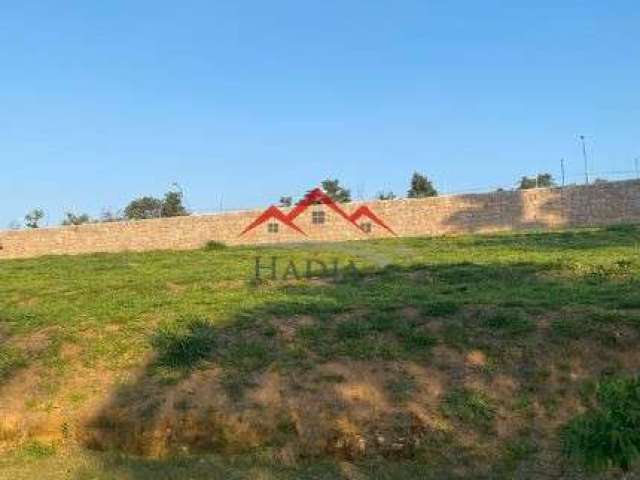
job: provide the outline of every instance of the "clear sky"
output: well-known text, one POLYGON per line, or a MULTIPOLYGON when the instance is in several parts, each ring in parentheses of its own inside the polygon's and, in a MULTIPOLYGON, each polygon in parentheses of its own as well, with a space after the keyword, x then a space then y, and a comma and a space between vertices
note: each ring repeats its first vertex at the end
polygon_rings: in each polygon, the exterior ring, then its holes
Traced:
POLYGON ((52 223, 59 222, 65 209, 98 215, 103 207, 121 208, 132 198, 145 194, 161 195, 174 181, 183 185, 189 206, 198 212, 253 207, 276 201, 282 195, 299 195, 328 176, 337 177, 357 195, 372 196, 381 189, 404 193, 413 169, 429 174, 441 190, 456 191, 511 184, 521 175, 544 171, 559 172, 559 158, 566 157, 570 177, 577 180, 583 169, 577 134, 588 135, 592 171, 633 170, 633 158, 640 155, 640 4, 637 0, 437 1, 421 0, 207 1, 4 1, 0 10, 0 228, 22 218, 27 210, 42 206, 52 223))

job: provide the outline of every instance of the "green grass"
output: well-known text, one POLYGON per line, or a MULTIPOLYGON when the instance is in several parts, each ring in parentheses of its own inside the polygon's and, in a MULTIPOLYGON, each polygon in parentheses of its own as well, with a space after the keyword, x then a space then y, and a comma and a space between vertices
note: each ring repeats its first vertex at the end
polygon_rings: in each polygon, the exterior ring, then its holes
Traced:
POLYGON ((26 360, 23 354, 18 349, 0 345, 0 382, 6 377, 7 377, 13 372, 26 365, 26 360))
MULTIPOLYGON (((603 373, 624 373, 639 367, 632 356, 640 336, 640 231, 632 225, 618 228, 577 230, 568 232, 379 240, 362 242, 261 247, 226 247, 212 244, 201 250, 107 254, 0 261, 0 388, 14 388, 20 372, 36 371, 38 382, 24 399, 25 412, 61 411, 71 412, 94 399, 124 407, 144 403, 150 424, 190 378, 202 372, 220 379, 222 390, 207 390, 207 395, 229 395, 241 416, 255 407, 255 394, 265 375, 278 373, 285 396, 314 398, 350 386, 346 373, 326 370, 331 364, 347 365, 349 371, 370 368, 384 398, 398 416, 382 416, 377 427, 357 425, 372 446, 377 436, 395 437, 382 447, 370 446, 365 459, 345 458, 372 478, 398 469, 408 478, 417 471, 446 472, 461 466, 486 466, 485 475, 519 467, 538 452, 526 438, 495 439, 499 410, 504 409, 529 425, 554 419, 555 411, 572 399, 588 406, 580 387, 586 379, 596 384, 603 373), (292 260, 302 273, 309 259, 355 265, 359 274, 281 280, 285 267, 292 260), (73 387, 79 377, 93 370, 115 378, 119 388, 104 393, 85 386, 73 387), (255 258, 277 259, 278 275, 274 282, 266 271, 258 282, 255 277, 255 258), (424 408, 435 421, 429 428, 417 424, 414 412, 424 408), (474 448, 466 446, 457 433, 470 430, 481 437, 474 448), (480 351, 486 358, 480 364, 468 365, 467 355, 480 351), (384 468, 369 466, 384 457, 384 468), (448 441, 428 442, 446 433, 448 441), (405 445, 408 437, 417 439, 410 449, 405 445)), ((161 464, 171 471, 182 468, 167 463, 120 458, 107 468, 157 472, 161 464)), ((301 472, 313 471, 314 463, 297 465, 267 467, 278 478, 305 478, 301 472)), ((339 454, 314 456, 329 478, 340 478, 339 454)), ((261 462, 232 467, 234 460, 221 454, 214 462, 224 472, 249 472, 261 462)), ((270 445, 295 440, 301 431, 291 428, 274 430, 270 445)), ((11 456, 11 465, 58 461, 63 448, 42 459, 11 456)), ((199 464, 189 456, 184 471, 199 479, 199 464)), ((344 399, 331 405, 336 417, 349 406, 344 399)), ((188 412, 194 402, 180 399, 175 402, 188 412)), ((118 474, 100 473, 87 467, 98 478, 116 478, 118 474)), ((130 478, 150 478, 154 473, 134 474, 130 478)))
POLYGON ((453 390, 448 393, 441 407, 445 415, 474 428, 482 429, 486 430, 490 429, 495 415, 495 407, 490 399, 485 394, 465 388, 453 390))
POLYGON ((596 386, 595 403, 587 412, 576 417, 567 424, 563 432, 563 446, 568 455, 585 465, 592 470, 603 471, 616 466, 627 473, 640 459, 640 378, 613 378, 603 381, 596 386))
POLYGON ((210 356, 215 348, 216 337, 214 328, 204 319, 197 318, 180 319, 177 323, 161 326, 156 336, 152 340, 152 344, 158 353, 157 364, 172 368, 193 368, 202 360, 210 356))

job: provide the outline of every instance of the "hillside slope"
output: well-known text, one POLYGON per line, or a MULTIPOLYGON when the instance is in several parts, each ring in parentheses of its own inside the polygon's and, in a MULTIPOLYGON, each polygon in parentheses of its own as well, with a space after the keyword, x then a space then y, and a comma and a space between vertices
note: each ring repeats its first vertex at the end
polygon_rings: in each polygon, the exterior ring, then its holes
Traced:
POLYGON ((278 478, 582 478, 588 475, 561 452, 561 428, 593 402, 596 382, 614 376, 636 375, 640 366, 640 283, 639 230, 632 226, 555 233, 406 239, 270 248, 210 248, 199 251, 108 254, 0 261, 0 446, 0 478, 28 478, 37 470, 40 478, 213 478, 278 478), (260 279, 255 278, 256 257, 260 257, 260 279), (329 267, 323 276, 318 259, 329 267), (270 278, 275 257, 276 279, 270 278))

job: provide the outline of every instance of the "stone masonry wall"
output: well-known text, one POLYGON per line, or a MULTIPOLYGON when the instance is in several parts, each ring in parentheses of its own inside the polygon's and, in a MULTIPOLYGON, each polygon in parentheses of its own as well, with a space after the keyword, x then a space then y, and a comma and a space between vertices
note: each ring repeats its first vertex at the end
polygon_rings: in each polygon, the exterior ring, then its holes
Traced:
MULTIPOLYGON (((420 199, 403 199, 387 201, 373 201, 364 203, 399 236, 421 236, 604 225, 640 222, 640 179, 583 186, 448 196, 420 199)), ((341 241, 394 236, 373 223, 371 233, 365 233, 324 206, 312 206, 295 220, 295 224, 304 231, 304 235, 283 224, 279 225, 278 233, 270 233, 266 223, 243 235, 239 235, 247 225, 257 218, 261 210, 126 222, 108 223, 28 230, 0 231, 0 259, 33 257, 52 254, 77 254, 97 252, 138 251, 166 249, 193 249, 202 247, 210 239, 230 245, 261 244, 313 241, 341 241), (312 210, 325 210, 326 223, 314 226, 311 219, 312 210)), ((364 204, 359 202, 341 205, 349 213, 364 204)))

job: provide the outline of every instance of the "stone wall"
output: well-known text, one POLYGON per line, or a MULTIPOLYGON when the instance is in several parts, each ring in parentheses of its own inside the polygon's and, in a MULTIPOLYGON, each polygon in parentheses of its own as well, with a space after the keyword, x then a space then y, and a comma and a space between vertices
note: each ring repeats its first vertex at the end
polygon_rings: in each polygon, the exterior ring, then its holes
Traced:
MULTIPOLYGON (((640 222, 640 179, 583 186, 448 196, 423 199, 403 199, 387 201, 356 202, 342 205, 347 214, 355 211, 359 206, 366 205, 399 236, 412 236, 454 234, 603 225, 640 222)), ((230 245, 315 241, 340 241, 393 236, 388 231, 372 222, 371 233, 366 233, 325 206, 312 206, 295 220, 295 224, 304 231, 304 235, 279 222, 278 232, 269 232, 266 223, 241 236, 243 229, 260 215, 261 210, 137 221, 0 232, 0 258, 22 258, 53 254, 76 254, 96 252, 139 251, 165 249, 193 249, 202 247, 210 239, 230 245), (325 224, 316 225, 311 222, 313 210, 325 210, 325 224)))

